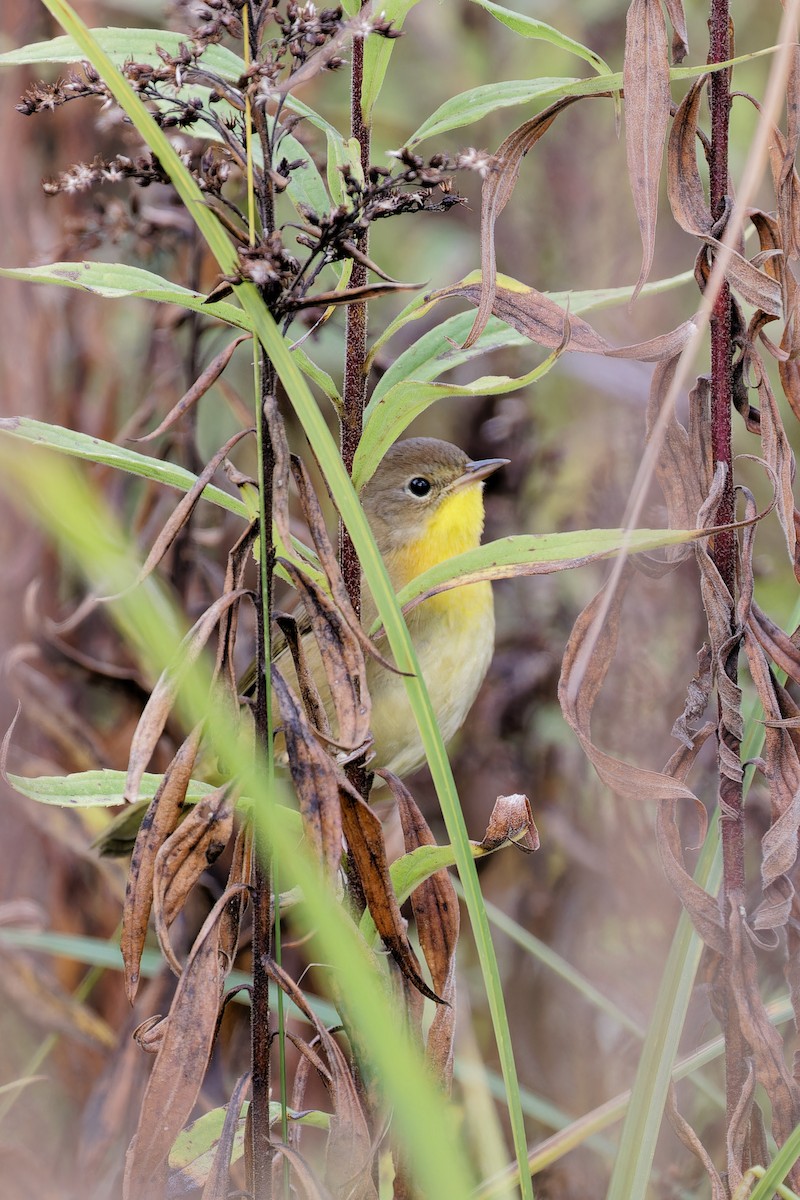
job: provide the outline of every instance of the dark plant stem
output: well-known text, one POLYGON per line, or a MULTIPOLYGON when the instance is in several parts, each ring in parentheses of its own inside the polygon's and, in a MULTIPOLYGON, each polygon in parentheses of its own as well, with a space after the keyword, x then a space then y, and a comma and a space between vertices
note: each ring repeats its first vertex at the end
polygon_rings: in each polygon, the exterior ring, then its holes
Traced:
MULTIPOLYGON (((731 429, 732 391, 731 299, 728 284, 724 283, 716 300, 711 320, 711 430, 713 462, 726 465, 725 488, 714 519, 716 524, 730 524, 735 518, 731 429)), ((723 861, 723 908, 726 922, 730 920, 731 900, 740 904, 744 890, 744 818, 741 774, 725 765, 740 759, 740 740, 720 718, 719 799, 723 861)), ((729 71, 714 72, 710 82, 711 127, 710 182, 711 211, 715 221, 724 215, 728 178, 728 136, 731 99, 729 71)), ((733 965, 729 957, 726 967, 726 1010, 725 1021, 727 1118, 729 1128, 745 1084, 747 1048, 738 1019, 733 993, 736 982, 731 976, 733 965)), ((734 531, 720 533, 714 538, 713 559, 732 598, 730 651, 723 668, 734 686, 738 679, 738 641, 733 637, 736 573, 736 545, 734 531)), ((710 62, 724 61, 730 57, 730 25, 729 0, 711 0, 710 62)))
MULTIPOLYGON (((340 443, 342 459, 348 472, 352 473, 353 461, 361 437, 366 388, 365 364, 367 349, 367 303, 363 302, 347 306, 346 325, 346 349, 340 443)), ((354 38, 352 49, 351 105, 351 133, 359 142, 361 163, 365 173, 369 167, 370 147, 370 130, 362 116, 362 96, 364 53, 364 38, 354 38)), ((359 615, 361 604, 360 565, 351 540, 344 526, 340 523, 339 547, 341 569, 351 602, 359 615)), ((362 264, 354 261, 350 284, 353 288, 365 286, 367 280, 367 268, 362 264)), ((364 231, 357 239, 357 246, 365 255, 368 250, 368 232, 364 231)))
MULTIPOLYGON (((250 1113, 253 1200, 270 1200, 272 1195, 273 1153, 270 1131, 271 1055, 269 978, 266 965, 273 956, 272 871, 269 844, 257 812, 254 821, 253 892, 251 1048, 252 1098, 250 1113)), ((256 426, 257 430, 260 531, 260 585, 258 598, 257 675, 255 710, 256 739, 266 764, 267 786, 271 787, 274 768, 272 745, 271 635, 272 587, 276 552, 272 536, 274 450, 264 405, 275 393, 277 378, 273 365, 263 350, 259 350, 256 426)), ((274 195, 266 170, 256 198, 262 235, 267 235, 274 230, 274 195)), ((257 20, 260 0, 248 0, 248 20, 245 27, 249 34, 248 54, 251 62, 258 58, 257 20)), ((264 164, 272 161, 268 122, 262 109, 255 109, 253 123, 260 142, 264 164)), ((256 232, 251 227, 251 242, 256 232)))

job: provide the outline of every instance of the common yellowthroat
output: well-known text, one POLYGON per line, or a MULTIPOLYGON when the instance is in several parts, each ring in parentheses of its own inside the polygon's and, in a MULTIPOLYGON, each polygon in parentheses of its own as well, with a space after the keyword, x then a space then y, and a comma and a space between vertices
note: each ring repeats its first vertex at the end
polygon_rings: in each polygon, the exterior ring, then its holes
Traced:
MULTIPOLYGON (((433 438, 413 438, 393 445, 360 495, 363 507, 396 593, 422 572, 448 558, 478 546, 484 525, 483 481, 508 459, 471 460, 455 445, 433 438)), ((483 582, 457 587, 422 602, 407 615, 408 627, 444 740, 448 742, 461 727, 487 671, 494 649, 494 616, 491 584, 483 582)), ((402 678, 370 657, 366 664, 367 685, 372 701, 373 756, 369 762, 370 770, 387 769, 402 778, 424 762, 424 750, 402 678)), ((317 645, 310 634, 303 639, 306 660, 332 723, 333 707, 317 645)), ((289 650, 278 654, 277 663, 292 686, 297 685, 289 650)), ((370 628, 377 613, 370 594, 365 590, 362 618, 365 628, 370 628)), ((254 670, 247 676, 247 684, 254 682, 254 670)))
MULTIPOLYGON (((487 477, 510 460, 498 458, 473 461, 456 445, 433 438, 411 438, 392 445, 361 494, 362 505, 396 592, 428 568, 479 545, 484 525, 483 483, 487 477)), ((480 582, 450 589, 419 604, 407 616, 409 630, 444 740, 448 742, 461 727, 488 670, 494 648, 495 626, 491 584, 480 582)), ((370 658, 366 665, 368 687, 372 701, 373 758, 369 764, 371 770, 386 769, 401 777, 420 767, 425 757, 416 721, 408 701, 402 677, 370 658)), ((98 842, 102 853, 118 854, 130 851, 130 830, 125 822, 134 822, 134 836, 142 815, 130 812, 115 820, 98 842)), ((308 664, 320 688, 323 701, 333 708, 316 644, 310 634, 304 640, 308 664)), ((364 596, 363 623, 369 629, 377 613, 368 591, 364 596)), ((279 656, 280 669, 295 683, 288 651, 279 656)), ((254 665, 239 682, 242 694, 251 689, 255 678, 254 665)))
MULTIPOLYGON (((479 546, 484 524, 483 483, 506 459, 471 460, 458 446, 433 438, 410 438, 392 446, 361 494, 362 504, 396 593, 422 572, 451 557, 479 546)), ((488 669, 494 649, 495 628, 492 589, 487 581, 451 589, 424 601, 407 615, 408 627, 444 740, 449 741, 462 725, 488 669)), ((371 769, 383 768, 404 777, 424 762, 424 752, 402 678, 370 659, 367 664, 367 680, 372 702, 372 726, 375 754, 371 769)), ((368 629, 375 615, 370 596, 365 596, 364 623, 368 629)))

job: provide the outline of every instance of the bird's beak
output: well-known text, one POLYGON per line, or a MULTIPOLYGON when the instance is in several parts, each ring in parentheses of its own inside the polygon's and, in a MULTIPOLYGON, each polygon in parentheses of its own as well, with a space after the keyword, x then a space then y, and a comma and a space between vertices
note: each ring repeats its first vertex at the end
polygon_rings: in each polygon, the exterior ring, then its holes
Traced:
POLYGON ((509 464, 510 460, 502 458, 489 459, 469 462, 466 467, 464 473, 460 476, 450 485, 453 490, 468 486, 476 482, 484 480, 499 468, 509 464))

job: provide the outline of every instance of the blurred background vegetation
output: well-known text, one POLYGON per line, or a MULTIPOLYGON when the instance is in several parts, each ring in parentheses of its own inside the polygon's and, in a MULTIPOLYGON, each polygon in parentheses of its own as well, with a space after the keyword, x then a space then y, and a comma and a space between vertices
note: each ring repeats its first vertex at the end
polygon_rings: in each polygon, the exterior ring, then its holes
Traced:
MULTIPOLYGON (((498 649, 487 681, 451 755, 470 834, 480 838, 495 795, 524 791, 531 799, 543 847, 533 859, 508 851, 481 867, 484 895, 585 975, 637 1025, 645 1027, 678 912, 655 853, 652 810, 624 805, 602 789, 560 715, 555 693, 561 657, 573 620, 604 577, 599 568, 497 585, 498 649)), ((111 1196, 149 1062, 129 1036, 138 1019, 164 1008, 172 979, 153 978, 132 1018, 116 971, 96 972, 85 1011, 67 1004, 89 969, 80 958, 22 951, 0 939, 0 1083, 39 1072, 47 1078, 0 1100, 0 1196, 111 1196)), ((642 448, 650 366, 568 353, 536 388, 499 399, 440 401, 411 430, 456 441, 475 457, 504 456, 513 461, 487 488, 487 535, 618 526, 642 448)), ((149 427, 170 408, 221 342, 201 339, 176 310, 3 281, 0 293, 0 415, 30 415, 114 441, 149 427)), ((146 692, 102 611, 64 633, 53 627, 81 601, 81 585, 37 534, 10 511, 0 523, 3 675, 0 722, 6 729, 20 700, 14 767, 25 774, 126 766, 129 741, 146 692), (117 665, 117 679, 94 670, 98 661, 117 665)), ((192 286, 211 287, 194 230, 160 189, 45 196, 39 181, 97 153, 126 152, 130 131, 78 104, 26 121, 13 107, 36 72, 6 69, 0 76, 0 261, 9 267, 83 257, 122 258, 192 286), (117 205, 133 203, 138 225, 113 246, 105 236, 117 205)), ((575 104, 525 160, 515 195, 496 226, 498 269, 542 290, 564 291, 630 285, 638 275, 641 247, 610 101, 575 104)), ((529 1142, 630 1086, 638 1055, 638 1036, 500 932, 496 938, 522 1085, 530 1095, 529 1142)), ((585 74, 583 63, 549 46, 516 38, 469 0, 423 1, 409 15, 376 115, 372 159, 380 164, 447 96, 493 80, 585 74)), ((694 567, 688 562, 662 583, 641 579, 628 601, 621 649, 594 721, 599 744, 644 765, 660 767, 675 747, 670 735, 705 632, 694 567)), ((108 814, 41 808, 3 789, 0 913, 8 924, 114 941, 125 869, 89 848, 108 814)), ((479 179, 465 174, 456 181, 469 203, 452 211, 374 227, 370 255, 395 277, 440 288, 479 265, 479 179)), ((515 0, 518 10, 550 22, 622 69, 625 0, 515 0)), ((181 541, 167 571, 190 611, 200 610, 220 578, 232 526, 201 510, 192 539, 181 541)), ((695 284, 593 315, 593 324, 614 343, 632 343, 673 328, 698 306, 695 284)), ((536 1194, 555 1200, 600 1197, 613 1155, 613 1130, 604 1141, 576 1150, 547 1169, 536 1194)), ((247 396, 251 351, 243 346, 223 380, 201 404, 197 434, 203 458, 237 427, 238 396, 247 396)), ((106 470, 90 470, 146 546, 174 499, 106 470)), ((76 7, 87 23, 179 27, 167 0, 85 0, 76 7)), ((705 1195, 697 1165, 666 1131, 657 1160, 652 1195, 664 1198, 705 1195)), ((247 1030, 243 1012, 227 1021, 202 1100, 218 1104, 246 1060, 247 1030)), ((462 1072, 475 1060, 494 1070, 490 1023, 478 988, 460 1015, 462 1072)), ((504 110, 425 149, 457 151, 469 144, 492 151, 532 109, 504 110)), ((57 33, 34 0, 0 11, 0 50, 57 33)), ((738 54, 775 41, 780 5, 734 5, 738 54)), ((777 619, 789 611, 792 579, 769 543, 760 540, 759 596, 777 619)), ((664 209, 651 280, 690 270, 695 250, 664 209)), ((459 368, 446 378, 459 381, 490 373, 520 374, 544 355, 533 345, 459 368)), ((305 98, 346 129, 348 100, 345 75, 314 80, 305 98)), ((681 1101, 708 1135, 724 1116, 712 1097, 721 1077, 709 1070, 711 1099, 688 1090, 681 1101)), ((310 352, 336 378, 341 371, 342 315, 332 320, 310 352)), ((755 111, 743 102, 734 107, 732 175, 739 173, 755 123, 755 111)), ((688 0, 689 65, 705 58, 707 6, 688 0)), ((717 1032, 699 987, 687 1028, 687 1049, 717 1032)), ((735 85, 760 96, 768 67, 762 58, 738 70, 735 85)), ((402 296, 370 304, 370 331, 375 337, 401 306, 402 296)), ((435 795, 423 772, 410 786, 437 833, 435 795)), ((766 826, 766 796, 755 787, 747 806, 754 842, 766 826)), ((419 332, 412 324, 383 351, 380 370, 419 332)), ((473 970, 466 933, 459 950, 466 993, 473 970)), ((175 436, 171 454, 190 466, 194 449, 175 436)), ((656 490, 642 525, 664 523, 656 490)), ((196 900, 198 925, 222 874, 196 900)), ((714 803, 713 763, 697 793, 714 803)), ((176 730, 167 731, 160 765, 168 763, 176 730)), ((464 1092, 465 1119, 479 1121, 464 1092)))

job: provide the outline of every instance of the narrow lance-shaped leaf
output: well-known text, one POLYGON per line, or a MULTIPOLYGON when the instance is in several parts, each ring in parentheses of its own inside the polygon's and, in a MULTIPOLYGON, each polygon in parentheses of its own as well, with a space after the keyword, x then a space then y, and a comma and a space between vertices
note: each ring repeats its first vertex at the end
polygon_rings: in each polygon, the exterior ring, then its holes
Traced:
POLYGON ((144 443, 155 438, 167 430, 197 403, 208 391, 227 367, 237 347, 251 335, 244 335, 228 343, 212 360, 192 385, 153 431, 135 440, 144 443))
POLYGON ((565 35, 559 30, 533 17, 512 10, 495 3, 491 0, 473 0, 499 22, 520 36, 534 40, 545 41, 560 49, 573 53, 587 62, 600 74, 610 74, 610 68, 606 62, 590 48, 565 35))
POLYGON ((473 326, 464 342, 465 349, 473 345, 485 328, 491 313, 496 289, 495 222, 508 202, 516 184, 522 160, 552 124, 559 112, 576 101, 578 97, 564 97, 510 134, 492 157, 482 188, 481 233, 481 294, 473 326))
POLYGON ((659 186, 664 145, 670 113, 669 67, 667 53, 666 27, 660 0, 632 0, 627 17, 625 52, 623 76, 624 80, 627 160, 630 184, 641 235, 643 251, 642 265, 634 294, 634 301, 649 275, 654 255, 659 186))
POLYGON ((143 818, 135 843, 129 870, 123 914, 120 946, 123 959, 126 993, 131 1004, 134 1000, 138 989, 141 956, 144 948, 152 902, 155 861, 160 848, 176 827, 180 818, 201 738, 201 730, 198 726, 184 741, 166 771, 161 784, 143 818))
MULTIPOLYGON (((142 1105, 137 1133, 128 1152, 123 1200, 139 1200, 141 1196, 163 1194, 168 1154, 179 1132, 192 1112, 204 1079, 216 1031, 223 975, 218 948, 220 918, 235 889, 228 889, 216 902, 200 930, 178 984, 142 1105)), ((241 884, 234 891, 242 891, 241 884)))

